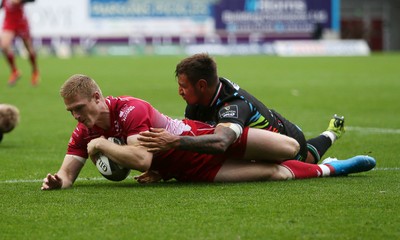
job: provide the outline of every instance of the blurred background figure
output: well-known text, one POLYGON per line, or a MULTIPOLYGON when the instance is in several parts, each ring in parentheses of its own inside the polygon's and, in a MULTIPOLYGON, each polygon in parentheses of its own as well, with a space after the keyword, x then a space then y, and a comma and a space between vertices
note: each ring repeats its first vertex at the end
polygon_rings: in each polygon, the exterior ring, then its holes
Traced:
POLYGON ((18 109, 16 106, 8 104, 0 104, 0 143, 3 137, 3 134, 11 132, 17 125, 19 122, 20 118, 20 114, 18 109))
POLYGON ((312 39, 317 40, 318 40, 322 39, 323 33, 324 28, 322 23, 315 23, 314 28, 312 34, 312 39))
POLYGON ((17 81, 21 76, 21 73, 18 69, 15 62, 15 56, 13 50, 13 40, 17 37, 21 38, 28 52, 29 60, 32 68, 31 83, 34 86, 38 85, 40 78, 39 72, 36 59, 36 55, 35 51, 33 47, 32 40, 30 33, 29 24, 26 16, 24 10, 24 4, 27 2, 32 2, 35 0, 1 0, 1 8, 4 8, 5 16, 2 29, 1 39, 1 48, 8 64, 11 70, 11 74, 8 80, 8 84, 11 86, 15 85, 17 81))

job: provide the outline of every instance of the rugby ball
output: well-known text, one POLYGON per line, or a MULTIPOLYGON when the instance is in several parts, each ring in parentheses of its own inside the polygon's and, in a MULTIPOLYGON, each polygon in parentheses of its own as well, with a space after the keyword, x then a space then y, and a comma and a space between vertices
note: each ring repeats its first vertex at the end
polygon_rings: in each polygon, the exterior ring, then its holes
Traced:
MULTIPOLYGON (((96 161, 96 166, 99 172, 107 179, 113 181, 121 181, 125 179, 129 174, 131 170, 122 166, 121 166, 113 161, 103 154, 99 153, 97 158, 96 161)), ((119 138, 109 137, 108 140, 120 145, 122 144, 122 142, 119 138)))

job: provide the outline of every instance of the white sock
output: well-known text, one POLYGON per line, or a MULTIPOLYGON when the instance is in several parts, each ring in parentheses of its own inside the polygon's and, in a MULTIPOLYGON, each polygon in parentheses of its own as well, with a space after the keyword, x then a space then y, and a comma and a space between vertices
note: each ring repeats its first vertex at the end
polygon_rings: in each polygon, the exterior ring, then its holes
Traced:
POLYGON ((334 141, 335 142, 337 137, 336 136, 333 132, 329 131, 325 131, 322 133, 320 134, 330 138, 333 145, 334 141))
POLYGON ((331 171, 329 167, 323 164, 322 164, 317 165, 321 168, 322 172, 322 177, 325 177, 330 176, 331 171))

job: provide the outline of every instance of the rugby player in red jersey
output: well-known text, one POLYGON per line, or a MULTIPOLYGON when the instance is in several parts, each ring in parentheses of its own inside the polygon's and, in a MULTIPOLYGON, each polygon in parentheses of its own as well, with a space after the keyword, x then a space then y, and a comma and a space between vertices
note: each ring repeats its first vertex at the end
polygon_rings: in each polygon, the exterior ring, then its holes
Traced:
POLYGON ((4 55, 11 69, 11 74, 8 80, 8 84, 11 86, 15 85, 17 81, 21 76, 21 73, 18 69, 15 62, 15 56, 13 50, 13 40, 17 37, 21 38, 28 52, 29 58, 30 63, 32 68, 31 83, 34 86, 38 85, 40 78, 37 62, 36 53, 34 49, 30 32, 29 25, 27 18, 24 11, 24 5, 26 1, 20 0, 2 0, 1 5, 5 12, 5 16, 2 29, 1 40, 1 47, 4 55))
POLYGON ((147 131, 150 127, 163 128, 173 134, 184 136, 198 136, 206 138, 213 135, 215 128, 210 125, 197 121, 172 119, 162 114, 154 108, 146 101, 128 96, 118 97, 103 97, 101 90, 94 80, 84 75, 72 75, 63 85, 60 92, 66 108, 78 122, 77 126, 73 132, 69 142, 67 151, 60 169, 54 175, 50 173, 43 179, 42 190, 58 189, 71 187, 78 176, 87 158, 95 159, 96 155, 100 152, 125 167, 146 173, 138 178, 138 182, 153 182, 162 179, 167 180, 172 179, 189 182, 229 182, 267 180, 283 180, 297 178, 307 178, 323 176, 333 176, 371 170, 375 165, 375 160, 367 156, 360 156, 347 160, 338 160, 328 164, 309 164, 294 160, 286 161, 280 164, 273 163, 274 157, 278 160, 289 158, 296 155, 299 147, 295 140, 283 135, 258 129, 245 128, 240 138, 223 154, 205 154, 189 151, 172 149, 156 153, 149 152, 146 148, 140 145, 137 139, 140 132, 147 131), (265 144, 269 141, 281 142, 285 149, 280 149, 281 156, 268 157, 270 150, 265 153, 265 144), (123 139, 126 145, 118 145, 107 140, 109 136, 123 139), (148 177, 155 172, 158 177, 148 177))

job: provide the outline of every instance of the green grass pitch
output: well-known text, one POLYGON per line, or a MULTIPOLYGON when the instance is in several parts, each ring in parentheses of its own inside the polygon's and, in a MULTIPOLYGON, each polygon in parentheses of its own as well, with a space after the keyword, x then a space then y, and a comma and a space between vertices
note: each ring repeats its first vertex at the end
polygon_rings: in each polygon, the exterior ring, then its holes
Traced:
POLYGON ((216 56, 220 74, 234 81, 301 127, 309 138, 325 130, 332 115, 336 113, 346 116, 347 133, 324 155, 345 158, 360 154, 369 154, 377 159, 376 170, 346 177, 277 182, 264 182, 229 184, 186 184, 171 182, 140 186, 129 177, 123 182, 115 183, 102 178, 93 164, 87 162, 73 188, 60 191, 40 191, 41 181, 48 172, 55 173, 61 164, 70 135, 76 123, 66 110, 58 93, 61 85, 71 74, 82 73, 93 77, 102 88, 104 95, 131 95, 147 100, 163 113, 178 118, 182 117, 185 104, 178 94, 174 75, 175 65, 183 56, 105 57, 77 57, 69 59, 39 58, 42 80, 40 87, 30 87, 30 68, 27 61, 19 58, 17 62, 24 76, 12 89, 6 85, 9 71, 4 59, 0 64, 0 102, 17 105, 21 112, 21 123, 12 133, 5 135, 0 147, 0 202, 1 210, 0 239, 243 239, 400 239, 400 79, 400 54, 379 55, 367 57, 343 57, 283 58, 268 56, 216 56))

